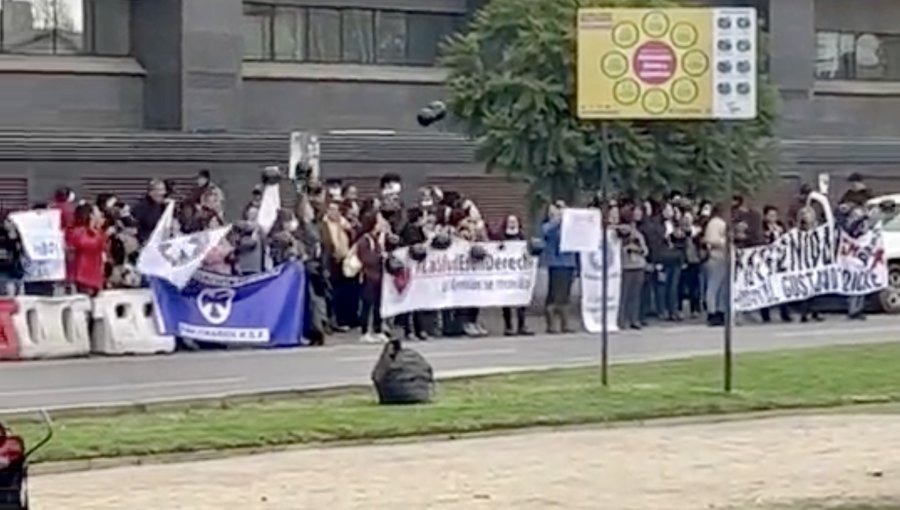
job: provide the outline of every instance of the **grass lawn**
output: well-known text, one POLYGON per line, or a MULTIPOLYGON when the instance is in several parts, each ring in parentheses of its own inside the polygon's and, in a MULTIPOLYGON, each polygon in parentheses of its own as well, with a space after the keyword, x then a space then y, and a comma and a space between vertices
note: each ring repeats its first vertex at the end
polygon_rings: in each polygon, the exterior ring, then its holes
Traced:
MULTIPOLYGON (((835 406, 866 402, 900 402, 900 343, 741 355, 735 359, 736 390, 731 396, 721 393, 721 360, 713 357, 612 367, 610 390, 600 384, 599 369, 576 369, 486 377, 440 383, 436 403, 414 407, 379 407, 370 391, 362 390, 191 408, 138 411, 112 416, 64 417, 56 420, 56 438, 39 454, 38 461, 55 461, 131 455, 145 455, 215 449, 350 440, 363 440, 429 434, 450 434, 537 426, 582 424, 664 417, 743 412, 759 410, 835 406)), ((32 440, 40 435, 39 425, 19 420, 10 426, 32 440)))

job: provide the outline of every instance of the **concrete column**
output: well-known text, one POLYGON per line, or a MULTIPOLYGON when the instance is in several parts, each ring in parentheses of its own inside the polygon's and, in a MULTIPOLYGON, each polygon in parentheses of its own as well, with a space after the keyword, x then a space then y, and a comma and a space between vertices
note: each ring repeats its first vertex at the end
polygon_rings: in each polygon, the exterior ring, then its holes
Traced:
POLYGON ((815 23, 815 0, 777 0, 770 3, 770 16, 771 74, 780 89, 798 91, 809 90, 813 88, 816 50, 815 23))
POLYGON ((144 90, 144 119, 146 128, 192 131, 226 131, 239 127, 239 110, 243 45, 241 28, 242 16, 242 0, 132 0, 132 38, 134 54, 147 72, 144 90))
POLYGON ((808 127, 812 108, 816 52, 815 0, 772 0, 770 4, 769 20, 770 24, 770 69, 771 77, 781 93, 782 105, 780 131, 784 136, 802 135, 808 127))
POLYGON ((183 19, 181 36, 182 80, 182 129, 186 131, 207 130, 232 130, 240 127, 241 76, 243 51, 242 26, 242 0, 181 0, 183 19))

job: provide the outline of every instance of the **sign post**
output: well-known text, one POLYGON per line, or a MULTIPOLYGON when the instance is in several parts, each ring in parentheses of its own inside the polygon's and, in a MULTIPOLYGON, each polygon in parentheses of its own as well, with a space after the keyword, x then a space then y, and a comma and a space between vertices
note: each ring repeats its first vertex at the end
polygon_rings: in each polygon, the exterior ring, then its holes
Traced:
MULTIPOLYGON (((751 120, 757 117, 757 14, 755 8, 583 8, 577 13, 577 114, 580 119, 599 122, 601 135, 601 199, 606 204, 611 163, 607 122, 627 120, 653 121, 670 120, 717 120, 728 121, 751 120)), ((732 380, 732 271, 731 214, 728 214, 727 273, 727 304, 724 343, 724 388, 730 392, 732 380)), ((605 385, 608 371, 608 333, 604 319, 602 335, 602 372, 605 385)), ((603 300, 608 296, 608 270, 606 262, 606 237, 604 229, 603 300)), ((725 171, 730 195, 733 165, 728 164, 725 171)))

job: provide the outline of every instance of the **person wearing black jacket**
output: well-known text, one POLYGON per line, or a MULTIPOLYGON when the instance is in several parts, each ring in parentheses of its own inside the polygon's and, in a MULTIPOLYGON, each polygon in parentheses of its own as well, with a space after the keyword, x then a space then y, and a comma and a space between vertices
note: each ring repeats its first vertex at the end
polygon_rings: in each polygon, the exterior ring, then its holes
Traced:
MULTIPOLYGON (((637 228, 643 236, 648 249, 646 274, 642 292, 640 317, 642 325, 646 325, 649 316, 655 316, 661 319, 665 318, 665 276, 663 264, 663 256, 666 249, 665 231, 662 218, 654 209, 650 214, 645 215, 643 220, 637 224, 637 228)), ((634 207, 643 207, 640 202, 634 207)))
MULTIPOLYGON (((763 236, 763 240, 765 244, 773 244, 782 236, 787 232, 787 228, 779 218, 778 209, 773 206, 769 205, 764 208, 764 216, 762 228, 763 236)), ((790 305, 786 303, 778 306, 779 313, 782 321, 786 323, 792 322, 790 311, 790 305)), ((765 323, 771 323, 771 308, 763 308, 760 311, 761 320, 765 323)))
POLYGON ((13 284, 20 282, 23 276, 22 249, 20 238, 16 229, 12 222, 5 218, 6 213, 3 213, 4 218, 3 223, 0 227, 0 281, 3 285, 0 288, 0 295, 14 295, 16 290, 13 284))
MULTIPOLYGON (((504 307, 502 311, 504 323, 504 336, 530 336, 534 334, 526 328, 526 307, 519 307, 515 309, 516 319, 516 326, 514 329, 512 320, 513 308, 508 307, 504 307)), ((510 215, 506 219, 502 227, 499 238, 503 241, 524 241, 525 237, 521 229, 520 222, 516 216, 510 215)))
POLYGON ((658 291, 662 298, 657 301, 660 303, 658 311, 661 319, 673 321, 681 321, 680 283, 683 267, 685 262, 688 238, 688 233, 684 230, 675 208, 670 202, 663 206, 661 213, 663 232, 663 244, 659 247, 660 251, 658 259, 663 268, 658 291))
POLYGON ((158 179, 153 179, 150 182, 146 196, 141 199, 132 209, 132 214, 137 222, 137 237, 141 245, 145 245, 156 226, 166 207, 165 199, 166 191, 164 183, 158 179))
MULTIPOLYGON (((413 207, 407 210, 407 222, 400 233, 401 244, 407 248, 426 243, 428 239, 423 229, 426 219, 426 213, 419 207, 413 207)), ((429 311, 416 311, 400 315, 396 321, 402 328, 407 339, 413 336, 423 341, 429 339, 429 330, 433 321, 433 313, 429 311)))

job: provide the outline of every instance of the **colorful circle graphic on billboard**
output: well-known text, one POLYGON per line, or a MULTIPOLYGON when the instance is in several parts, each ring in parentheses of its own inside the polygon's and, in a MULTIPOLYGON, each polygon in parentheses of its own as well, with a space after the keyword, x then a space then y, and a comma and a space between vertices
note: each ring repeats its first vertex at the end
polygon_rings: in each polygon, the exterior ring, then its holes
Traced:
POLYGON ((619 78, 625 75, 628 71, 629 66, 628 59, 622 52, 610 52, 603 57, 601 61, 601 69, 604 74, 609 77, 615 79, 619 78))
POLYGON ((635 52, 633 59, 633 66, 635 75, 641 82, 652 85, 658 85, 668 82, 675 74, 677 67, 677 58, 672 48, 667 44, 656 41, 649 41, 638 48, 635 52))

